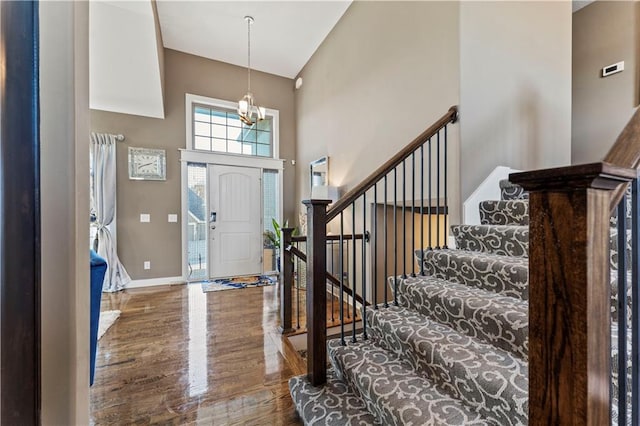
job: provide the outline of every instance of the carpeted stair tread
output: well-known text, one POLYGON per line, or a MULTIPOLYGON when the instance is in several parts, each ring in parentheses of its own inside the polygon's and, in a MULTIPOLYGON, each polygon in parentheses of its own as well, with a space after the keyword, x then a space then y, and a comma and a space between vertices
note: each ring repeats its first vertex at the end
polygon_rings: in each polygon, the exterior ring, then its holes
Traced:
POLYGON ((328 369, 327 374, 327 383, 315 388, 309 381, 306 375, 294 377, 289 380, 289 388, 298 413, 302 419, 305 425, 334 425, 339 426, 344 425, 357 426, 382 425, 377 419, 367 411, 366 404, 348 388, 345 383, 336 378, 333 369, 328 369))
POLYGON ((527 199, 529 196, 520 185, 515 184, 511 183, 508 179, 503 179, 505 180, 500 180, 499 184, 501 192, 501 198, 504 200, 527 199))
MULTIPOLYGON (((618 425, 618 407, 619 389, 618 385, 619 377, 619 368, 618 364, 619 360, 618 356, 619 352, 618 347, 618 324, 613 321, 611 328, 611 359, 612 377, 611 377, 613 385, 611 389, 612 405, 612 426, 618 425)), ((626 370, 627 378, 627 389, 631 389, 632 385, 632 365, 632 348, 631 344, 632 334, 631 330, 627 328, 627 366, 626 370)), ((627 392, 627 406, 630 407, 632 403, 631 398, 631 393, 627 392)), ((629 415, 626 422, 621 423, 625 425, 632 425, 629 409, 629 415)))
POLYGON ((367 311, 367 318, 372 339, 383 348, 396 354, 399 358, 409 361, 414 369, 437 383, 438 387, 453 397, 463 400, 465 404, 473 407, 486 418, 494 421, 501 425, 519 425, 527 423, 528 402, 528 370, 526 362, 510 353, 458 332, 450 327, 433 321, 410 309, 393 307, 367 311))
MULTIPOLYGON (((631 186, 630 184, 626 193, 626 228, 630 230, 632 223, 632 215, 633 211, 632 207, 631 186)), ((617 208, 613 210, 610 220, 610 227, 617 227, 617 220, 618 212, 617 208)))
POLYGON ((409 363, 402 360, 396 355, 377 346, 370 340, 349 343, 343 347, 337 339, 328 342, 329 354, 334 368, 338 374, 362 400, 366 402, 369 410, 386 425, 484 425, 491 424, 478 413, 458 400, 447 395, 438 389, 433 380, 423 377, 411 367, 409 363))
POLYGON ((520 299, 503 295, 493 292, 431 277, 400 278, 398 282, 398 303, 442 324, 446 325, 462 333, 512 353, 524 359, 528 358, 528 303, 520 299))
MULTIPOLYGON (((612 270, 610 274, 611 292, 611 320, 618 322, 618 270, 614 271, 612 270)), ((627 292, 627 324, 631 324, 632 313, 631 309, 633 305, 632 292, 632 274, 630 270, 627 270, 626 274, 627 292)))
POLYGON ((529 224, 529 203, 527 199, 519 199, 515 200, 490 200, 479 202, 480 223, 487 225, 514 225, 525 226, 529 224))
MULTIPOLYGON (((611 271, 618 271, 618 252, 619 254, 618 245, 618 228, 610 228, 610 267, 611 271)), ((625 252, 626 256, 626 266, 628 269, 631 267, 633 258, 632 243, 632 231, 628 228, 626 231, 626 248, 625 252)))
POLYGON ((456 246, 458 249, 477 252, 482 252, 508 256, 528 257, 529 226, 499 225, 456 225, 451 227, 451 231, 455 238, 456 246))
POLYGON ((529 296, 528 277, 528 258, 498 255, 489 253, 473 252, 462 250, 443 249, 439 250, 428 250, 424 252, 424 273, 437 278, 487 290, 504 295, 528 300, 529 296))

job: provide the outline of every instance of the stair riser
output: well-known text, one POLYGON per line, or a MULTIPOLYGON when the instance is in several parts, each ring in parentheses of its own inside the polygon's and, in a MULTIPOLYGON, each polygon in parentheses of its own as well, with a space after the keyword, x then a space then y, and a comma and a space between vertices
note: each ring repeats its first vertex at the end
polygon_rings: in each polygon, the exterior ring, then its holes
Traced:
MULTIPOLYGON (((447 394, 465 401, 469 406, 474 407, 485 417, 503 425, 514 425, 527 424, 528 392, 527 369, 521 360, 504 352, 497 353, 493 348, 481 345, 469 337, 455 334, 447 327, 434 323, 419 327, 407 325, 406 315, 398 315, 391 309, 372 311, 367 314, 372 337, 382 347, 409 361, 416 370, 425 376, 437 381, 437 385, 447 394)), ((412 324, 420 324, 420 316, 415 316, 412 324)))
POLYGON ((516 302, 516 299, 495 295, 492 299, 470 296, 468 292, 463 293, 448 286, 435 283, 422 282, 417 278, 407 278, 398 282, 398 300, 401 305, 410 308, 431 319, 451 327, 459 332, 496 346, 512 353, 524 359, 528 357, 528 307, 525 302, 516 302))
POLYGON ((485 201, 480 203, 479 207, 480 219, 480 223, 486 225, 510 225, 525 226, 529 224, 529 204, 527 200, 510 200, 506 201, 485 201))
POLYGON ((457 248, 463 250, 488 253, 499 255, 507 256, 528 257, 528 249, 529 231, 528 227, 506 226, 466 225, 451 226, 451 230, 455 238, 457 248))
POLYGON ((498 258, 494 256, 482 256, 474 255, 458 250, 432 250, 424 252, 424 266, 425 274, 449 281, 455 282, 501 294, 505 296, 515 297, 525 300, 529 299, 528 274, 528 262, 526 258, 498 258))
POLYGON ((501 191, 501 200, 509 200, 528 199, 529 195, 521 186, 511 183, 507 180, 503 180, 499 183, 501 191))
MULTIPOLYGON (((612 228, 610 232, 610 267, 612 271, 618 271, 618 258, 619 254, 618 245, 618 232, 616 228, 612 228)), ((627 230, 626 235, 626 245, 625 249, 626 261, 626 265, 627 269, 630 269, 633 260, 632 243, 632 234, 630 230, 627 230)))

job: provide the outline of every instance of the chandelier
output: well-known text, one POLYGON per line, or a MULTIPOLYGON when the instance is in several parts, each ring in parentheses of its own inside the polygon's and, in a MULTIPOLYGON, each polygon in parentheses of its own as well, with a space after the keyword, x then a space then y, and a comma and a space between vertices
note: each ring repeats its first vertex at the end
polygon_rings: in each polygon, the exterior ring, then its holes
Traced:
POLYGON ((251 25, 254 21, 254 18, 250 16, 245 16, 244 18, 247 22, 248 56, 247 64, 248 78, 248 90, 246 94, 239 102, 237 111, 242 122, 249 126, 253 125, 257 121, 262 121, 265 117, 265 107, 256 106, 251 91, 251 42, 250 31, 251 25))

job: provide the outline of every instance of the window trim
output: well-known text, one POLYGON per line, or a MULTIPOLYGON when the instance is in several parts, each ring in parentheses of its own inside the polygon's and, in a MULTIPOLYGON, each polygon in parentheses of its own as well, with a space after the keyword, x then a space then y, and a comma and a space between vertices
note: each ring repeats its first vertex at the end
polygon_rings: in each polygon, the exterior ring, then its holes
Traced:
POLYGON ((194 149, 193 126, 193 110, 194 104, 207 106, 215 108, 220 108, 235 111, 237 108, 237 102, 224 100, 186 93, 185 96, 185 127, 186 131, 185 140, 185 146, 187 150, 207 153, 208 152, 215 153, 219 155, 228 155, 246 158, 252 158, 250 157, 279 159, 279 111, 275 109, 266 108, 266 116, 271 117, 273 121, 272 136, 272 157, 267 157, 230 153, 225 153, 216 151, 200 150, 194 149))

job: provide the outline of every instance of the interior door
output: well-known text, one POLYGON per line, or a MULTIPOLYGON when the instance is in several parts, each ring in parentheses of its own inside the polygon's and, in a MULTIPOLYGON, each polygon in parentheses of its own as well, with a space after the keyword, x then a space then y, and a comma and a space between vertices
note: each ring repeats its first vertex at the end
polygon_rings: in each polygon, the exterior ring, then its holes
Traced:
POLYGON ((212 278, 216 278, 246 275, 257 275, 262 273, 262 250, 263 244, 261 218, 262 212, 261 170, 256 168, 215 165, 208 165, 210 198, 209 209, 209 250, 210 264, 209 273, 212 278))

